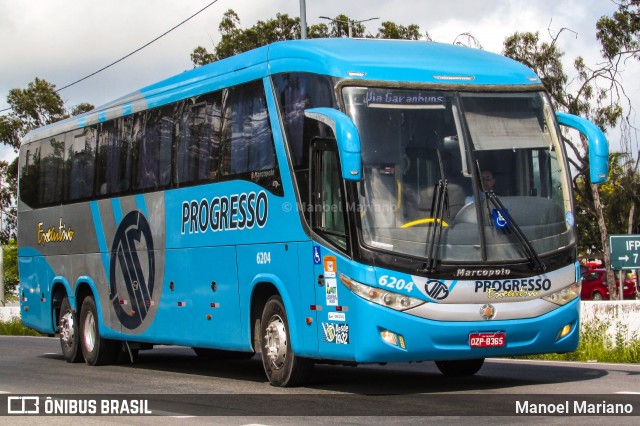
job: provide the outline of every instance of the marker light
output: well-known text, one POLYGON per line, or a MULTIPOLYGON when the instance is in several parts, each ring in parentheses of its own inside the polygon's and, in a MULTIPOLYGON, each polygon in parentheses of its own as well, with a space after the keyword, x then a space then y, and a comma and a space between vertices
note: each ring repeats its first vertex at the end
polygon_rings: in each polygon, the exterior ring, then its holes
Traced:
POLYGON ((425 301, 397 293, 372 287, 355 281, 343 274, 340 274, 340 281, 355 294, 371 302, 400 311, 403 311, 426 303, 425 301))
POLYGON ((545 300, 561 306, 566 304, 580 296, 580 291, 581 287, 580 282, 576 282, 554 293, 541 297, 545 300))
POLYGON ((444 75, 433 75, 433 79, 434 78, 438 80, 451 81, 472 81, 476 78, 473 76, 464 76, 444 75))
POLYGON ((571 324, 567 324, 559 332, 556 340, 558 340, 564 337, 569 334, 572 328, 571 324))
POLYGON ((381 338, 386 342, 392 345, 397 346, 397 338, 396 334, 392 332, 387 330, 382 330, 384 331, 380 331, 381 338))

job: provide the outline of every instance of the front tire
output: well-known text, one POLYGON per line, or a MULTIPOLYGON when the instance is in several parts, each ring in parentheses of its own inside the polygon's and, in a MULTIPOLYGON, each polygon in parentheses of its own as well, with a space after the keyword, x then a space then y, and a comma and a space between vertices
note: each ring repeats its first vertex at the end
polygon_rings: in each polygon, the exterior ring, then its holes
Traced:
POLYGON ((61 302, 58 323, 58 328, 61 348, 65 359, 68 363, 76 363, 83 360, 81 351, 79 345, 79 339, 80 337, 77 314, 71 308, 69 300, 66 295, 61 302))
POLYGON ((598 292, 594 292, 592 296, 592 300, 597 301, 603 301, 604 299, 603 295, 602 294, 598 292))
POLYGON ((80 343, 85 362, 89 365, 93 366, 111 364, 115 362, 118 356, 119 348, 118 342, 109 339, 105 339, 100 336, 98 324, 98 318, 96 306, 94 298, 90 296, 85 298, 81 308, 80 319, 80 330, 81 336, 80 343))
POLYGON ((470 376, 476 374, 482 366, 484 362, 484 357, 479 359, 462 360, 440 361, 435 361, 436 365, 442 374, 446 376, 470 376))
POLYGON ((295 355, 292 350, 287 315, 281 298, 277 295, 271 297, 265 304, 261 320, 260 328, 262 361, 266 375, 272 385, 280 387, 292 387, 304 384, 309 377, 313 367, 313 361, 295 355))

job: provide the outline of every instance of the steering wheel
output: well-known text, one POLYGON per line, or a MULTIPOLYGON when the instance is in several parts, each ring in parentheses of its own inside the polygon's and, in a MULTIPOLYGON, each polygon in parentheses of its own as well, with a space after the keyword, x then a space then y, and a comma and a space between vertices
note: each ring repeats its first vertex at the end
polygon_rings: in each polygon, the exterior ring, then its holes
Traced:
POLYGON ((442 225, 442 226, 446 227, 449 225, 441 219, 437 219, 432 217, 427 217, 429 218, 424 218, 416 220, 406 223, 401 226, 401 229, 428 224, 437 222, 439 220, 442 225))

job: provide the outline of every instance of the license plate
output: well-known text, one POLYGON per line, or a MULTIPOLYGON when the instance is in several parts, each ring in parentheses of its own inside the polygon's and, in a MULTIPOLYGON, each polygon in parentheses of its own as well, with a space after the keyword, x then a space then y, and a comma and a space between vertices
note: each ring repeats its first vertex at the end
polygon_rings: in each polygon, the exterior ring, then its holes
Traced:
POLYGON ((471 333, 469 336, 469 341, 470 347, 474 348, 495 347, 503 347, 506 343, 506 337, 505 333, 471 333))

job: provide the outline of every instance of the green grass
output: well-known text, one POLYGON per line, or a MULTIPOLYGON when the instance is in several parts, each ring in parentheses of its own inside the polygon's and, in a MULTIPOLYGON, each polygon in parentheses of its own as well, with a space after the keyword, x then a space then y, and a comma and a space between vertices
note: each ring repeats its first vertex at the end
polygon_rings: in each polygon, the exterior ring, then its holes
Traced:
POLYGON ((27 327, 23 325, 19 319, 13 319, 7 322, 0 321, 0 335, 26 336, 43 336, 34 330, 27 327))
POLYGON ((560 354, 553 354, 535 355, 515 358, 563 361, 592 361, 612 363, 640 363, 640 341, 636 332, 632 333, 628 339, 628 325, 617 322, 616 331, 614 335, 610 335, 607 331, 610 323, 616 320, 612 316, 605 318, 601 318, 581 324, 581 330, 579 346, 575 352, 560 354))

